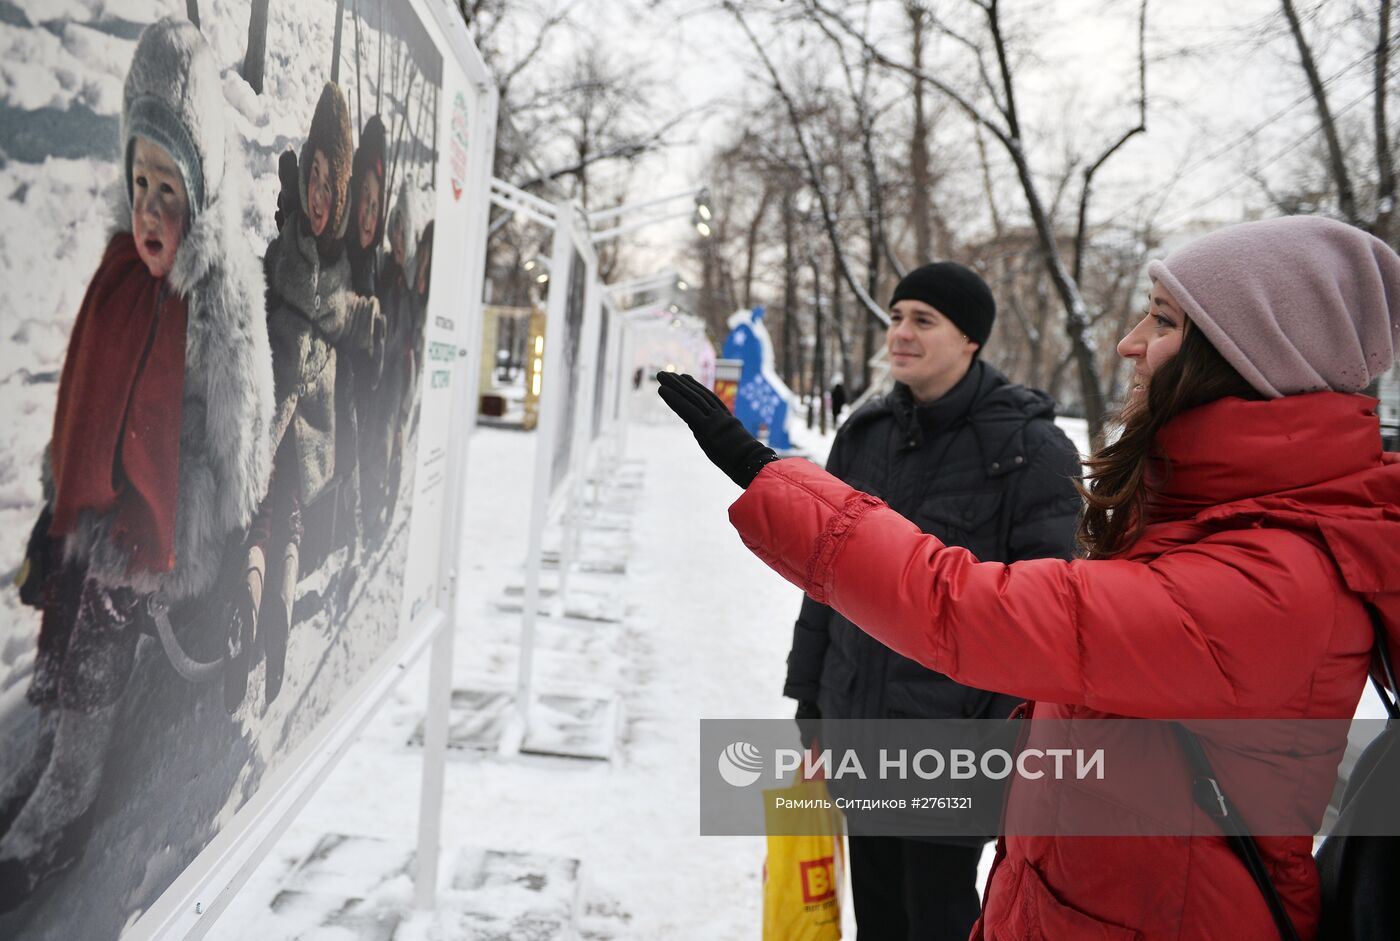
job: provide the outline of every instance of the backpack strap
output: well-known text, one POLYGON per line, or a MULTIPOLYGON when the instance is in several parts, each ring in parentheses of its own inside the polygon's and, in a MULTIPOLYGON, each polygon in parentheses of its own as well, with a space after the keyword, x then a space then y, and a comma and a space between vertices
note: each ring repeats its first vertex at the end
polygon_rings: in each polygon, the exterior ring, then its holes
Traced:
MULTIPOLYGON (((1261 892, 1284 941, 1299 941, 1299 937, 1272 882, 1257 844, 1234 805, 1221 788, 1198 738, 1183 724, 1175 721, 1172 726, 1190 763, 1193 775, 1193 797, 1200 808, 1219 823, 1231 847, 1240 858, 1261 892)), ((1400 688, 1389 652, 1387 638, 1378 609, 1369 602, 1364 605, 1371 620, 1375 639, 1373 658, 1379 659, 1383 681, 1372 672, 1372 682, 1391 719, 1400 719, 1400 688)))
POLYGON ((1172 727, 1185 752, 1193 774, 1193 796, 1198 806, 1219 824, 1232 848, 1240 858, 1259 889, 1284 941, 1299 941, 1299 937, 1272 882, 1257 844, 1234 805, 1222 790, 1199 740, 1191 730, 1179 722, 1172 722, 1172 727))
POLYGON ((1374 654, 1379 657, 1381 669, 1381 678, 1373 672, 1371 677, 1373 685, 1387 712, 1390 719, 1400 719, 1400 704, 1395 697, 1400 696, 1400 686, 1397 682, 1395 670, 1390 657, 1387 636, 1378 610, 1371 602, 1364 604, 1371 619, 1375 638, 1374 654))

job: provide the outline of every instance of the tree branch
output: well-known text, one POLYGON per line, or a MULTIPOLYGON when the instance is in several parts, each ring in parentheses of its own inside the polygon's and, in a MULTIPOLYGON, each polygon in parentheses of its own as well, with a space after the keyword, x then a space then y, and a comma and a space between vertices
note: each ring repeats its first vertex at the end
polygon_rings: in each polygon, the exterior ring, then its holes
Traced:
POLYGON ((745 33, 768 71, 775 90, 785 105, 808 176, 820 204, 823 220, 837 265, 851 290, 861 301, 869 314, 886 326, 889 322, 889 316, 854 278, 845 258, 832 209, 819 172, 802 128, 802 122, 793 99, 784 86, 773 62, 733 0, 723 0, 723 7, 730 12, 745 33))
POLYGON ((538 175, 516 184, 522 190, 567 176, 580 174, 593 165, 603 161, 616 159, 631 160, 653 150, 666 146, 664 138, 667 133, 697 110, 692 108, 678 114, 660 126, 643 135, 614 143, 607 147, 591 152, 566 166, 547 171, 536 170, 538 175))
POLYGON ((1375 84, 1374 105, 1375 150, 1378 171, 1377 190, 1377 208, 1373 233, 1392 245, 1392 221, 1395 209, 1396 181, 1394 158, 1389 142, 1386 110, 1388 86, 1391 0, 1381 0, 1380 5, 1374 76, 1375 84))
POLYGON ((1073 277, 1077 283, 1081 281, 1085 240, 1087 236, 1087 217, 1094 175, 1110 158, 1134 136, 1146 133, 1147 113, 1147 103, 1145 41, 1148 0, 1142 0, 1139 10, 1138 27, 1138 42, 1139 46, 1138 65, 1139 90, 1138 105, 1138 123, 1127 130, 1103 152, 1084 172, 1079 204, 1076 232, 1072 251, 1073 277))
POLYGON ((1361 224, 1350 177, 1346 166, 1339 134, 1326 96, 1326 92, 1310 48, 1303 34, 1301 23, 1291 0, 1281 0, 1282 8, 1300 56, 1300 62, 1309 85, 1327 146, 1329 158, 1329 170, 1338 191, 1338 207, 1348 222, 1354 225, 1361 224))

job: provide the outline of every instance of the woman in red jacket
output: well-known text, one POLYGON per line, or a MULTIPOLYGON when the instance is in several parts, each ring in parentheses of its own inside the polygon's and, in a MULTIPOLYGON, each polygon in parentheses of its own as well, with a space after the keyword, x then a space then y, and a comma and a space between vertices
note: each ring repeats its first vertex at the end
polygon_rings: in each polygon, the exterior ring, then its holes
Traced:
MULTIPOLYGON (((746 546, 813 598, 833 607, 890 648, 962 683, 1025 696, 1034 719, 1350 719, 1366 681, 1375 636, 1367 606, 1377 611, 1395 652, 1400 635, 1400 457, 1382 453, 1375 400, 1358 393, 1390 367, 1400 332, 1400 258, 1382 242, 1338 221, 1295 217, 1229 226, 1149 266, 1150 308, 1117 350, 1132 362, 1137 383, 1124 411, 1122 436, 1091 458, 1081 536, 1088 559, 985 563, 928 535, 883 505, 802 460, 776 460, 694 379, 662 373, 660 394, 691 427, 707 455, 746 490, 729 513, 746 546)), ((1008 835, 1001 841, 975 937, 993 941, 1048 939, 1272 941, 1280 934, 1257 885, 1211 821, 1202 815, 1192 836, 1175 836, 1136 816, 1143 836, 1100 837, 1008 835)), ((1313 938, 1320 911, 1310 832, 1321 824, 1344 741, 1222 742, 1198 722, 1197 733, 1224 787, 1287 762, 1287 784, 1272 791, 1295 835, 1258 837, 1269 875, 1300 938, 1313 938)), ((1124 808, 1050 779, 1012 782, 1005 811, 1008 821, 1058 815, 1122 818, 1124 808)), ((1135 726, 1133 747, 1152 768, 1180 770, 1154 782, 1168 801, 1190 805, 1191 774, 1171 726, 1135 726)))

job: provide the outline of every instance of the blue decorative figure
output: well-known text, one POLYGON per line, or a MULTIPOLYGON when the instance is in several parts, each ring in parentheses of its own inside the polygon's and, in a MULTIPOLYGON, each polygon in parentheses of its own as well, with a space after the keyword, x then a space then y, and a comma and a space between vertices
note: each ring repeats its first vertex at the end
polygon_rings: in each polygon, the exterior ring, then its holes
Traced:
POLYGON ((743 365, 736 396, 735 413, 748 431, 757 437, 761 424, 768 427, 768 445, 780 453, 792 449, 786 426, 792 393, 775 373, 772 341, 763 321, 764 309, 756 306, 752 311, 739 310, 727 321, 731 329, 723 347, 722 358, 740 360, 743 365))

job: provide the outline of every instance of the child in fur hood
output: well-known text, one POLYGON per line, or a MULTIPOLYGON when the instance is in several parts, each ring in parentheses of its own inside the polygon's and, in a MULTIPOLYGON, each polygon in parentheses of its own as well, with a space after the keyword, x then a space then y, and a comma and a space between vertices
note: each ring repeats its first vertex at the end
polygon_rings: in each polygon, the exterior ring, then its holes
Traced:
POLYGON ((272 430, 275 468, 268 498, 254 530, 250 564, 256 564, 270 546, 277 545, 259 620, 267 663, 267 697, 270 702, 280 690, 300 564, 303 511, 324 496, 337 501, 354 489, 344 486, 352 468, 337 467, 337 366, 341 353, 358 352, 366 357, 369 369, 376 375, 382 362, 385 330, 377 299, 354 293, 344 239, 350 215, 350 183, 352 167, 351 123, 347 103, 336 84, 325 83, 299 161, 291 150, 283 154, 278 167, 283 184, 279 213, 280 232, 268 246, 264 261, 267 290, 267 323, 277 399, 272 430))
POLYGON ((377 538, 384 538, 391 523, 401 477, 394 458, 403 430, 402 405, 411 382, 412 358, 407 352, 412 344, 413 323, 414 263, 419 237, 413 194, 414 182, 410 174, 404 175, 387 222, 388 249, 384 254, 377 287, 380 305, 386 320, 386 354, 376 395, 367 410, 361 450, 361 458, 367 527, 377 538))
POLYGON ((75 860, 86 838, 120 699, 132 674, 139 631, 153 596, 169 606, 205 605, 233 561, 235 587, 242 575, 242 536, 262 498, 271 469, 269 435, 274 389, 260 276, 239 231, 238 208, 226 171, 225 106, 212 52, 195 26, 172 16, 144 30, 125 82, 122 119, 124 195, 107 248, 85 295, 70 337, 44 469, 45 508, 34 531, 23 571, 21 599, 42 611, 39 649, 28 699, 41 710, 41 742, 32 760, 0 785, 0 907, 24 902, 37 885, 75 860))
MULTIPOLYGON (((377 296, 380 245, 385 227, 385 201, 387 132, 380 114, 371 116, 362 127, 352 162, 351 187, 351 214, 345 237, 345 251, 349 262, 352 291, 363 297, 377 296)), ((366 355, 349 349, 337 362, 337 411, 345 420, 337 429, 336 456, 341 478, 354 477, 348 489, 352 511, 363 524, 370 519, 381 482, 365 461, 367 419, 376 407, 374 403, 381 377, 380 372, 366 355), (354 473, 347 476, 346 469, 354 466, 354 473)), ((368 525, 362 526, 369 551, 378 546, 368 525)), ((353 574, 353 568, 347 567, 345 575, 353 574)))

